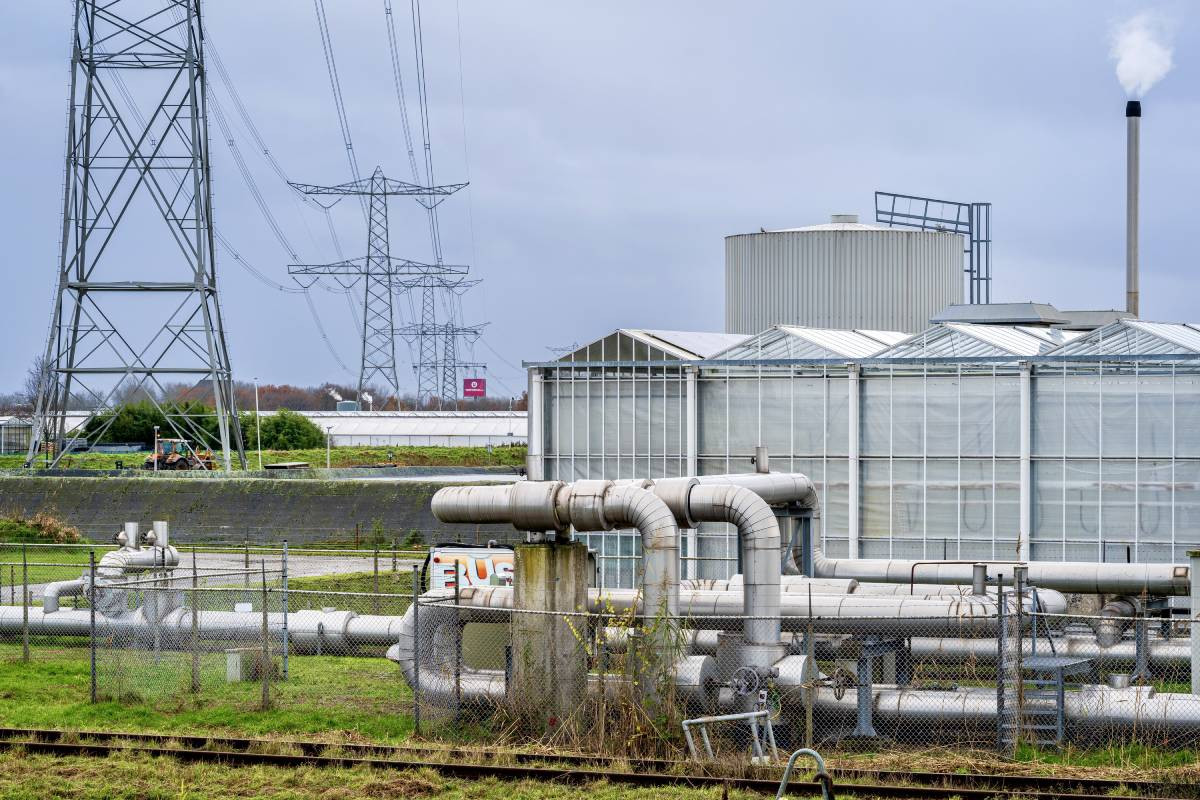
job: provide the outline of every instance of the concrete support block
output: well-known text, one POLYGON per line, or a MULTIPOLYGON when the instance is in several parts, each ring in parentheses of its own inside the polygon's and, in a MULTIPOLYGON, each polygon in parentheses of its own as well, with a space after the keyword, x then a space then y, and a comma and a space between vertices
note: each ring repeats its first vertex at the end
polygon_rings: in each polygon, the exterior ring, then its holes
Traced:
POLYGON ((521 610, 536 612, 579 612, 587 609, 588 562, 586 545, 580 542, 524 544, 515 546, 514 613, 512 622, 513 662, 511 699, 537 698, 536 702, 516 710, 534 730, 551 731, 569 722, 572 713, 584 700, 587 683, 587 627, 585 618, 543 613, 521 614, 521 610))

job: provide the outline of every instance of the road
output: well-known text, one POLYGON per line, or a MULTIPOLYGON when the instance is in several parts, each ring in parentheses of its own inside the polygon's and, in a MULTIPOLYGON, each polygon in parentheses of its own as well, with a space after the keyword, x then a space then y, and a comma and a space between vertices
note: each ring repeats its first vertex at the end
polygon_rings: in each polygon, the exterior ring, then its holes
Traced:
MULTIPOLYGON (((373 568, 372 558, 339 554, 335 555, 288 555, 288 572, 290 577, 302 577, 367 572, 371 572, 373 568)), ((227 585, 239 579, 244 569, 245 557, 243 553, 197 553, 195 557, 201 585, 227 585)), ((281 560, 277 553, 257 553, 250 551, 250 564, 252 569, 260 569, 265 559, 269 579, 277 578, 281 560)), ((190 574, 192 563, 192 555, 186 551, 181 554, 181 565, 177 573, 190 574)), ((46 583, 30 584, 30 593, 35 603, 40 601, 46 583)), ((391 555, 382 551, 379 559, 381 572, 391 570, 391 555)), ((397 564, 398 570, 411 570, 413 565, 421 563, 410 559, 400 559, 397 564)), ((5 586, 0 592, 0 602, 11 603, 11 587, 5 586)), ((64 574, 62 581, 76 576, 64 574)))

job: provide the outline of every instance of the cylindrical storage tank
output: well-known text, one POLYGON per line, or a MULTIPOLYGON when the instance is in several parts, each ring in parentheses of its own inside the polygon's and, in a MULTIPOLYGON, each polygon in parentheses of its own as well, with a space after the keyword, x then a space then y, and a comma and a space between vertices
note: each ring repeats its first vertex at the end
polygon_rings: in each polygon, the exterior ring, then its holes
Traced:
POLYGON ((932 317, 949 305, 964 302, 964 241, 960 235, 946 232, 893 228, 858 223, 856 215, 834 215, 831 223, 791 229, 727 236, 725 240, 726 333, 755 334, 779 324, 824 328, 888 330, 915 333, 927 328, 932 317))

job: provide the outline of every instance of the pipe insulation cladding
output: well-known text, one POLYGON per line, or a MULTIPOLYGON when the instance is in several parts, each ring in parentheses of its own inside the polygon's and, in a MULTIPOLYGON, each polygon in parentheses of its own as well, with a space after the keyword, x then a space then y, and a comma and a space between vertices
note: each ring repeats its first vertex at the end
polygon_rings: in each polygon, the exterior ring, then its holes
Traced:
POLYGON ((1127 133, 1127 186, 1126 211, 1126 310, 1135 317, 1139 316, 1139 239, 1140 127, 1142 111, 1140 101, 1131 100, 1126 103, 1127 133))

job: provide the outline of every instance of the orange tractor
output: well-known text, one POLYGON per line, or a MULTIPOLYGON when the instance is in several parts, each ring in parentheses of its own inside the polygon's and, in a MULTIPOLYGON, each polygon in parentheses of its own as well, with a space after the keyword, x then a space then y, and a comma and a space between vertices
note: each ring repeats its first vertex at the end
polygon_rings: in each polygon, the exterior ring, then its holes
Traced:
POLYGON ((211 451, 202 451, 191 448, 185 439, 159 439, 157 443, 157 451, 147 456, 142 467, 147 470, 156 469, 156 463, 158 470, 187 470, 192 469, 215 470, 215 462, 211 451))

